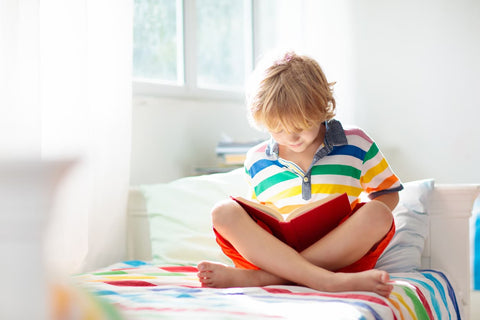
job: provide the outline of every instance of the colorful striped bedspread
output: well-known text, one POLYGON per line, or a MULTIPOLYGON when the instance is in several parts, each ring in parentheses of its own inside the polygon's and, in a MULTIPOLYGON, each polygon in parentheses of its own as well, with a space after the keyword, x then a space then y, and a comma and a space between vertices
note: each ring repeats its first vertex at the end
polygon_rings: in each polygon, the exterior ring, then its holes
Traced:
POLYGON ((84 289, 104 306, 108 306, 110 318, 125 319, 349 319, 460 319, 460 312, 456 297, 451 285, 443 273, 432 270, 424 270, 414 273, 390 274, 395 288, 388 299, 369 292, 326 293, 298 286, 278 286, 220 289, 202 288, 196 277, 197 268, 190 266, 172 266, 164 267, 141 261, 126 261, 95 272, 77 275, 74 278, 76 285, 84 289))

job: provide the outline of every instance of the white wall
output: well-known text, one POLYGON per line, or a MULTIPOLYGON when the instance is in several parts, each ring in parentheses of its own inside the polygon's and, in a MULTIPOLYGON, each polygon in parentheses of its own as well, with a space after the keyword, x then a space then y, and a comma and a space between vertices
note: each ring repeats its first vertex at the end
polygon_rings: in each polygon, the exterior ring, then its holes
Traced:
POLYGON ((354 95, 353 99, 356 103, 356 122, 369 131, 385 152, 394 168, 404 181, 421 178, 432 177, 441 182, 458 182, 471 183, 480 182, 480 172, 477 164, 480 157, 480 95, 480 34, 480 1, 469 0, 371 1, 351 1, 350 15, 352 19, 353 59, 354 95))
MULTIPOLYGON (((476 159, 480 159, 480 127, 477 123, 480 115, 480 62, 480 0, 412 0, 400 1, 354 0, 324 1, 304 0, 305 42, 300 50, 316 58, 324 69, 329 81, 337 81, 336 94, 340 119, 357 124, 369 132, 386 155, 394 169, 403 181, 432 177, 441 182, 456 183, 460 182, 471 183, 480 182, 480 173, 476 167, 476 159)), ((243 102, 234 103, 159 99, 134 99, 131 184, 167 181, 191 173, 194 166, 215 163, 214 148, 222 132, 238 139, 262 136, 247 125, 243 102)))
POLYGON ((215 148, 223 133, 238 141, 247 141, 264 137, 264 133, 259 132, 250 127, 246 118, 246 108, 243 101, 234 102, 218 100, 214 101, 204 100, 182 100, 140 97, 135 97, 133 106, 131 180, 132 185, 147 183, 166 182, 184 176, 193 174, 196 167, 215 165, 218 160, 215 154, 215 148))

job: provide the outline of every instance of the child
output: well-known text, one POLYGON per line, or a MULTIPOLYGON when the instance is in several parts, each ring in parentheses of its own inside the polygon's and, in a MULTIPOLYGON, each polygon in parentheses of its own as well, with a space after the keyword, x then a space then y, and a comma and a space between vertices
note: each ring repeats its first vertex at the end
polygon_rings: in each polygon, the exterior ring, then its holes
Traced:
POLYGON ((258 286, 293 283, 324 291, 370 291, 388 297, 392 289, 387 272, 373 269, 378 258, 393 236, 395 229, 393 222, 392 211, 398 202, 398 193, 403 187, 390 168, 374 142, 359 128, 344 130, 340 122, 334 120, 335 102, 332 92, 333 84, 328 83, 319 65, 310 57, 287 53, 264 69, 256 69, 261 73, 252 93, 248 98, 248 107, 254 123, 267 129, 272 138, 248 151, 245 167, 249 183, 252 189, 252 198, 276 207, 285 214, 303 204, 323 198, 331 194, 347 192, 353 209, 358 204, 361 192, 366 192, 371 200, 322 238, 302 252, 298 252, 276 238, 247 214, 239 204, 232 200, 226 200, 216 205, 212 211, 213 226, 219 243, 226 255, 233 260, 236 268, 213 262, 204 261, 198 264, 198 277, 204 287, 235 287, 258 286))

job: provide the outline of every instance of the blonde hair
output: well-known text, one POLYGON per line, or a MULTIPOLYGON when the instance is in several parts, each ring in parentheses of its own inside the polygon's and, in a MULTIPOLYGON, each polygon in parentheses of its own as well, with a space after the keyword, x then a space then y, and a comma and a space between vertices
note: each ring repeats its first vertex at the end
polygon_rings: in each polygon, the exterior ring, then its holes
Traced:
POLYGON ((333 96, 333 83, 328 83, 326 78, 319 64, 313 58, 298 55, 293 52, 286 52, 279 58, 269 63, 266 68, 261 66, 255 70, 250 86, 251 90, 247 91, 247 104, 252 124, 261 129, 262 127, 272 132, 279 131, 284 129, 290 132, 297 132, 311 127, 326 120, 332 119, 335 115, 335 100, 333 96))

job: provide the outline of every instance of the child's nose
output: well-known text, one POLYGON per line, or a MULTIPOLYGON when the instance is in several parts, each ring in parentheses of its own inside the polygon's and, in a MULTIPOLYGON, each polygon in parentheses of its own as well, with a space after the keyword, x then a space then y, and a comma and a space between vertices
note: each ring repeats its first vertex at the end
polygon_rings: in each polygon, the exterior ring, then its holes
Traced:
POLYGON ((295 133, 291 133, 293 134, 290 134, 290 140, 293 141, 297 141, 300 137, 300 135, 295 133))

